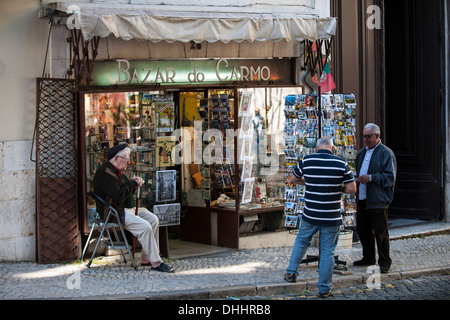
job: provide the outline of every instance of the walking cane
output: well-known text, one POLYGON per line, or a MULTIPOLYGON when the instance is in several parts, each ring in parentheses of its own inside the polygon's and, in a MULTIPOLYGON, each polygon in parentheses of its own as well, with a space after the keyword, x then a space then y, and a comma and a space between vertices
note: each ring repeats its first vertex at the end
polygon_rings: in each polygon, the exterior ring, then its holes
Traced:
MULTIPOLYGON (((140 199, 140 188, 137 189, 136 202, 136 206, 135 215, 138 215, 139 203, 140 199)), ((132 251, 132 255, 134 260, 135 252, 136 238, 137 237, 133 236, 132 251)))

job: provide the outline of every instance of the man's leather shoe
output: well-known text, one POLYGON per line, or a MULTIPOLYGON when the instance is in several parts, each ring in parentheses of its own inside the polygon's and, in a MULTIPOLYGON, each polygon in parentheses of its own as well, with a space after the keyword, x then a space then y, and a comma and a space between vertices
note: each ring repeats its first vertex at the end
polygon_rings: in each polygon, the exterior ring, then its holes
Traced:
POLYGON ((366 266, 375 265, 375 261, 372 262, 365 259, 360 259, 362 260, 354 261, 353 264, 355 266, 366 266))
POLYGON ((175 270, 170 266, 162 262, 159 266, 155 268, 153 266, 152 269, 162 272, 173 273, 175 270))
POLYGON ((380 272, 383 274, 385 274, 389 272, 390 267, 388 266, 380 266, 380 272))

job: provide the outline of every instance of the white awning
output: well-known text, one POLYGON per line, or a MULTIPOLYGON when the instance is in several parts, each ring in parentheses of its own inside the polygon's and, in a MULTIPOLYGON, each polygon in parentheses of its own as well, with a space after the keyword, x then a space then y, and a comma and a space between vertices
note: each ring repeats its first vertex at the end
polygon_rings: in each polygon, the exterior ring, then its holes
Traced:
POLYGON ((184 43, 192 41, 199 42, 212 42, 221 41, 225 43, 232 41, 240 42, 245 41, 302 41, 306 39, 313 41, 320 39, 328 39, 336 33, 336 18, 331 17, 323 18, 302 15, 291 12, 277 13, 257 13, 253 10, 237 10, 223 9, 219 10, 215 7, 210 7, 208 11, 187 11, 178 9, 165 5, 154 6, 121 4, 117 5, 93 3, 58 3, 56 9, 71 14, 67 23, 69 28, 81 29, 85 40, 89 40, 96 36, 105 37, 112 34, 118 38, 128 40, 132 39, 156 42, 165 41, 169 43, 179 41, 184 43))

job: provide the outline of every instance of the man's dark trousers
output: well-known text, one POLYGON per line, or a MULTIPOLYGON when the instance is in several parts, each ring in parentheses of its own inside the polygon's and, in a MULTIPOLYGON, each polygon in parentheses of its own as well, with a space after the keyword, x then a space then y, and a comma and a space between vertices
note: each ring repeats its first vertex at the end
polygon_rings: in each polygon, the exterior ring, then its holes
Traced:
POLYGON ((390 253, 389 236, 387 223, 388 213, 388 209, 374 209, 366 210, 366 200, 359 200, 358 203, 356 218, 356 228, 363 250, 363 260, 369 263, 375 264, 376 258, 375 243, 376 241, 379 256, 378 263, 381 268, 390 268, 392 261, 390 257, 390 253))

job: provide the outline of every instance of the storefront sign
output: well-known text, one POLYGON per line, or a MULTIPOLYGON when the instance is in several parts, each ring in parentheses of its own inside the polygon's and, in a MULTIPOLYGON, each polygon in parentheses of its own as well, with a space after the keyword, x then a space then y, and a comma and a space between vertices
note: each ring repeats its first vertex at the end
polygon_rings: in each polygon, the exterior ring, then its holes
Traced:
POLYGON ((209 85, 213 84, 262 82, 273 84, 292 84, 294 63, 292 59, 252 59, 248 60, 234 59, 183 60, 161 60, 131 61, 123 59, 118 59, 114 61, 98 61, 94 63, 91 86, 121 86, 152 85, 209 85))

